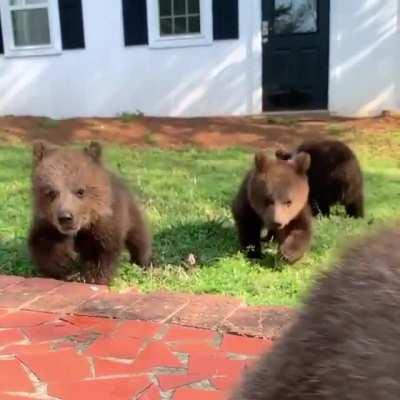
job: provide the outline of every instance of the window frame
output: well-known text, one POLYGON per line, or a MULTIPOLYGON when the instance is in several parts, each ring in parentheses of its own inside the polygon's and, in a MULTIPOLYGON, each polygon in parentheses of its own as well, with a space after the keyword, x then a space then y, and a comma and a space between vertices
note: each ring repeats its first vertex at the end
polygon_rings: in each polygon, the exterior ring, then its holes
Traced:
POLYGON ((200 12, 200 28, 201 32, 198 34, 188 33, 184 34, 166 35, 161 35, 160 24, 160 19, 159 0, 147 0, 148 29, 149 37, 149 47, 154 48, 190 47, 193 46, 204 46, 211 45, 213 41, 212 3, 212 0, 199 0, 200 12))
POLYGON ((47 5, 41 4, 37 4, 17 6, 11 6, 8 0, 0 0, 0 10, 2 17, 2 25, 4 48, 4 57, 21 57, 32 56, 53 55, 60 54, 62 50, 61 30, 58 0, 47 0, 47 5), (15 43, 12 18, 12 11, 17 10, 39 9, 47 7, 49 23, 50 44, 46 44, 25 46, 16 46, 15 43))

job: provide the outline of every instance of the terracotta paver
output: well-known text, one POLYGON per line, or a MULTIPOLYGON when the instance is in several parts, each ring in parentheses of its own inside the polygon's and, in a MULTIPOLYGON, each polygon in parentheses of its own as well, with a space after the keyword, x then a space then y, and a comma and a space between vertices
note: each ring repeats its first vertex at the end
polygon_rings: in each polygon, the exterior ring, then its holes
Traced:
POLYGON ((143 346, 143 342, 141 340, 133 338, 127 338, 123 339, 119 338, 104 338, 100 337, 87 349, 86 354, 93 357, 110 357, 124 359, 132 359, 136 357, 140 350, 143 346))
POLYGON ((122 294, 110 293, 105 293, 98 296, 93 299, 87 301, 80 305, 77 305, 75 312, 80 315, 89 316, 116 317, 118 313, 119 313, 131 305, 137 298, 137 293, 130 292, 122 294))
POLYGON ((63 282, 50 279, 31 278, 29 279, 25 279, 14 285, 8 286, 1 290, 1 299, 0 303, 1 307, 10 308, 22 307, 44 295, 56 288, 63 285, 63 282))
POLYGON ((113 338, 134 338, 149 339, 154 337, 160 330, 160 326, 159 324, 146 321, 123 321, 115 330, 113 334, 113 338))
POLYGON ((247 307, 236 299, 210 295, 198 296, 160 292, 147 295, 133 291, 122 294, 110 293, 105 287, 61 282, 37 278, 17 279, 0 278, 0 399, 21 398, 75 400, 91 398, 113 400, 226 400, 245 370, 256 361, 261 353, 270 349, 272 345, 271 339, 259 339, 271 331, 277 337, 289 311, 275 309, 268 318, 268 309, 247 307), (229 333, 238 331, 248 336, 240 336, 229 333))
MULTIPOLYGON (((239 300, 231 297, 208 295, 199 296, 164 292, 141 294, 134 290, 126 293, 111 293, 105 286, 87 285, 76 283, 65 283, 50 279, 34 278, 19 279, 14 277, 0 277, 0 328, 10 328, 14 326, 36 326, 54 320, 54 313, 62 314, 62 320, 78 326, 95 323, 87 317, 104 317, 122 320, 135 320, 166 323, 184 326, 222 331, 236 334, 266 338, 278 338, 282 330, 287 328, 296 313, 292 309, 281 307, 248 307, 239 300), (25 310, 26 314, 15 314, 15 309, 25 310), (18 318, 24 319, 21 325, 18 318), (74 321, 67 319, 72 317, 74 321)), ((101 333, 114 328, 114 322, 105 322, 97 330, 101 333)), ((146 333, 146 329, 152 329, 150 324, 135 328, 136 337, 146 333)))
POLYGON ((66 322, 59 320, 36 326, 32 327, 24 328, 24 332, 26 335, 33 343, 49 341, 71 336, 78 335, 82 332, 80 328, 76 326, 66 322))
POLYGON ((125 360, 116 361, 103 358, 99 358, 93 357, 94 364, 95 376, 99 378, 104 377, 110 376, 127 375, 132 375, 134 370, 133 363, 125 360))
POLYGON ((161 395, 160 390, 156 385, 152 385, 152 386, 145 390, 145 392, 141 394, 141 395, 138 400, 161 400, 161 395))
POLYGON ((19 342, 26 340, 26 338, 19 329, 7 329, 3 330, 0 330, 0 347, 11 344, 19 342))
POLYGON ((220 296, 206 295, 200 296, 190 296, 188 305, 176 314, 170 321, 177 324, 207 328, 216 328, 223 320, 240 307, 242 303, 237 299, 220 296))
POLYGON ((27 327, 32 327, 40 325, 46 322, 52 321, 57 318, 53 314, 37 312, 21 311, 12 311, 0 317, 0 328, 27 327))
POLYGON ((77 304, 86 302, 102 293, 107 292, 106 288, 101 286, 80 284, 81 283, 68 283, 59 287, 29 304, 26 308, 32 310, 38 310, 52 312, 65 312, 71 308, 75 308, 77 304))
POLYGON ((159 341, 155 341, 148 344, 146 348, 139 354, 134 363, 134 370, 139 373, 147 371, 151 371, 156 368, 160 368, 179 369, 184 368, 187 366, 175 356, 168 347, 167 345, 159 341))
POLYGON ((228 395, 226 392, 205 390, 201 390, 182 388, 177 390, 172 398, 174 400, 189 400, 187 399, 194 400, 228 400, 228 395))
POLYGON ((100 318, 83 316, 73 315, 62 316, 62 320, 68 322, 84 331, 89 331, 100 334, 110 334, 116 332, 117 327, 120 325, 120 321, 112 319, 100 318))
POLYGON ((96 399, 97 400, 113 400, 130 399, 144 391, 151 383, 148 377, 142 376, 141 377, 121 378, 116 378, 93 380, 65 383, 49 384, 48 393, 53 396, 66 400, 96 399))
POLYGON ((0 290, 16 284, 24 280, 24 278, 15 276, 6 276, 2 275, 4 276, 0 276, 0 290))
POLYGON ((92 377, 89 360, 85 357, 81 356, 71 349, 67 349, 63 350, 55 351, 44 353, 18 355, 18 358, 33 371, 40 380, 48 383, 57 382, 71 382, 83 380, 92 377))
POLYGON ((158 377, 158 380, 161 390, 166 391, 171 391, 169 390, 180 388, 180 387, 192 385, 208 379, 209 378, 208 374, 184 374, 180 375, 162 375, 158 377))
POLYGON ((11 360, 0 360, 0 393, 5 392, 33 392, 34 388, 33 384, 29 378, 27 373, 22 364, 19 360, 13 359, 11 360))
POLYGON ((267 350, 273 343, 269 340, 264 340, 253 338, 244 337, 233 335, 225 335, 222 342, 221 349, 224 352, 229 353, 233 353, 249 355, 259 355, 267 350))
POLYGON ((170 342, 180 342, 182 341, 187 342, 212 341, 215 339, 216 333, 213 331, 204 329, 192 328, 175 325, 170 326, 165 336, 164 335, 164 340, 170 342))
POLYGON ((189 303, 187 296, 176 294, 160 292, 161 293, 152 293, 146 296, 137 296, 136 300, 132 304, 122 311, 118 313, 118 317, 126 319, 143 320, 162 322, 168 321, 173 315, 189 303))
POLYGON ((293 308, 285 307, 253 307, 250 309, 246 307, 236 309, 232 315, 223 322, 223 329, 229 332, 246 335, 260 337, 276 338, 281 335, 283 330, 288 328, 290 324, 293 320, 296 312, 293 308))
POLYGON ((0 351, 0 356, 22 356, 28 354, 28 355, 33 354, 45 354, 53 350, 50 343, 39 343, 33 344, 28 342, 24 344, 11 344, 3 347, 0 351))

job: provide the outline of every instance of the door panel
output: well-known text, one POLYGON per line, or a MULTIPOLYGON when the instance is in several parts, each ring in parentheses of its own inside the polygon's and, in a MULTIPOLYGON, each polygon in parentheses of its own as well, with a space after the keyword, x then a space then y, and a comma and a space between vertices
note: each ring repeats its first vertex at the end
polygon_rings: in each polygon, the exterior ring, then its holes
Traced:
POLYGON ((329 50, 329 0, 262 0, 263 16, 263 110, 318 109, 327 108, 328 92, 329 50))

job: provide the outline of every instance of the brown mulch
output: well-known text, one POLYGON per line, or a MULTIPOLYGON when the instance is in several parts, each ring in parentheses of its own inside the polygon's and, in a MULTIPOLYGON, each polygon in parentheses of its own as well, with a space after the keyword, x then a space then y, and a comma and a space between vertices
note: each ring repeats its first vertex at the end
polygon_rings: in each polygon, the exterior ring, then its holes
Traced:
POLYGON ((135 146, 157 146, 165 148, 183 148, 189 146, 194 146, 204 148, 225 148, 229 147, 262 148, 274 147, 278 145, 293 146, 305 139, 320 137, 338 137, 343 132, 352 131, 381 133, 400 129, 400 118, 392 115, 385 115, 381 117, 365 119, 347 119, 321 116, 313 117, 285 117, 260 115, 252 117, 186 118, 160 118, 139 116, 127 122, 117 118, 85 118, 61 120, 57 121, 44 118, 32 117, 6 117, 0 118, 0 137, 4 140, 21 140, 30 142, 36 139, 43 139, 59 144, 64 144, 77 141, 97 140, 135 146))

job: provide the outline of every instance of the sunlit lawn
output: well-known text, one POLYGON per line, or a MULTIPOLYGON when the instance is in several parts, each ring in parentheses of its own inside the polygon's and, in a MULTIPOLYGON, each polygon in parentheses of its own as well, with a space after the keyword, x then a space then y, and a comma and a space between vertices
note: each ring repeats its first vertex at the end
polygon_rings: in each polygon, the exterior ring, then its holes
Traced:
MULTIPOLYGON (((296 304, 318 270, 325 267, 349 238, 359 233, 369 231, 375 226, 400 216, 400 131, 380 136, 368 135, 361 139, 355 134, 342 134, 350 143, 359 156, 365 177, 366 209, 366 218, 362 220, 347 219, 339 207, 330 219, 319 219, 315 221, 315 234, 311 252, 297 265, 291 266, 281 263, 273 248, 266 252, 265 259, 258 263, 248 262, 238 251, 238 245, 230 212, 230 202, 244 173, 251 161, 251 154, 239 149, 232 149, 220 151, 204 151, 192 149, 177 151, 154 149, 132 149, 125 147, 107 147, 105 157, 108 164, 126 178, 131 188, 139 192, 147 208, 153 228, 154 238, 155 268, 144 272, 129 264, 124 256, 113 286, 118 289, 133 285, 145 291, 150 291, 158 288, 199 293, 220 293, 240 296, 251 304, 296 304), (185 261, 189 254, 193 254, 197 262, 194 268, 187 265, 185 261)), ((26 238, 31 216, 30 197, 30 149, 23 144, 6 144, 0 145, 0 274, 35 275, 26 250, 26 238)))

